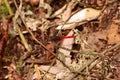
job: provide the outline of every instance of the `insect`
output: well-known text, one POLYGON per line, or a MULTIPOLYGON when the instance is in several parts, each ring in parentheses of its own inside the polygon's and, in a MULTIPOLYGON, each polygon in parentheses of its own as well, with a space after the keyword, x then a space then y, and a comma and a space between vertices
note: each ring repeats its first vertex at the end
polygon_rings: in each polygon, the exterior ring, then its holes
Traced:
POLYGON ((74 36, 55 36, 49 40, 57 41, 61 41, 65 39, 73 38, 77 37, 73 35, 74 36))

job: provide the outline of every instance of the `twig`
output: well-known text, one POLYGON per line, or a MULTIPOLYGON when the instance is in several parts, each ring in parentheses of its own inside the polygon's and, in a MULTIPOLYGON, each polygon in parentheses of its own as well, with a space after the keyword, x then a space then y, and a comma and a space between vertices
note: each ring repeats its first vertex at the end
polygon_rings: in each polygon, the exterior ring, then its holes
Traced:
MULTIPOLYGON (((16 13, 15 16, 14 20, 13 18, 14 28, 16 26, 17 29, 20 37, 21 38, 24 45, 27 50, 30 51, 30 49, 28 45, 26 40, 25 39, 25 38, 20 30, 19 26, 17 25, 16 24, 16 19, 18 18, 19 14, 16 13)), ((7 0, 4 0, 5 4, 6 5, 10 15, 14 15, 13 14, 12 10, 7 0)), ((22 3, 21 2, 20 9, 21 9, 22 5, 21 7, 22 3)), ((18 8, 17 10, 19 10, 18 8)), ((16 5, 16 4, 15 3, 15 5, 16 5)))
POLYGON ((104 59, 106 58, 101 58, 102 63, 101 66, 102 66, 101 73, 101 80, 104 80, 105 76, 105 60, 104 59))
POLYGON ((9 0, 4 0, 6 6, 8 10, 10 15, 13 15, 12 9, 11 9, 9 4, 8 1, 9 0))
POLYGON ((41 78, 40 80, 42 80, 48 72, 52 67, 54 64, 56 59, 54 59, 51 64, 49 68, 48 69, 41 78))
POLYGON ((31 50, 25 38, 18 25, 16 25, 18 32, 23 44, 29 53, 31 50))
POLYGON ((81 51, 73 50, 60 46, 57 45, 57 47, 61 48, 68 51, 75 53, 85 54, 88 55, 92 55, 94 56, 105 57, 101 54, 96 52, 88 51, 81 51))
MULTIPOLYGON (((15 16, 13 20, 14 28, 16 28, 18 32, 23 44, 28 52, 32 51, 31 50, 25 38, 18 25, 17 23, 16 25, 16 19, 19 17, 21 8, 22 8, 22 1, 20 1, 20 4, 19 9, 17 6, 17 12, 16 10, 15 16)), ((17 4, 15 0, 14 1, 16 7, 17 5, 17 4)))
MULTIPOLYGON (((57 57, 58 56, 54 54, 56 53, 51 52, 48 48, 45 47, 43 43, 42 43, 38 40, 36 38, 32 32, 27 26, 23 18, 22 19, 22 15, 20 13, 20 17, 23 23, 30 34, 32 36, 33 40, 34 40, 44 48, 49 52, 55 56, 57 60, 58 60, 67 68, 71 71, 72 71, 64 62, 57 57)), ((18 8, 18 6, 16 5, 17 10, 18 8)), ((20 1, 21 1, 22 0, 20 0, 20 1)), ((15 2, 16 4, 16 1, 15 2)))
MULTIPOLYGON (((86 68, 86 66, 90 66, 93 62, 97 61, 96 62, 96 64, 95 62, 93 67, 98 63, 100 62, 95 60, 99 59, 98 58, 100 57, 96 57, 87 64, 78 70, 80 72, 84 71, 86 68)), ((106 53, 118 47, 119 45, 120 47, 120 41, 119 43, 115 45, 110 48, 103 51, 104 52, 98 53, 104 55, 106 53)), ((79 75, 78 73, 74 73, 76 74, 72 74, 68 79, 69 80, 71 80, 79 75)))

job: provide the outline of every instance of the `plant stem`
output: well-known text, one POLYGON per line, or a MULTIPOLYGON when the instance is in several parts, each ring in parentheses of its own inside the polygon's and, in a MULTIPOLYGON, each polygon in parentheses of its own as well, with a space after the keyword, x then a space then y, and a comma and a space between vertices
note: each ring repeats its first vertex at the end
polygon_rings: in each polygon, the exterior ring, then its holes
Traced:
POLYGON ((8 0, 4 0, 6 6, 8 10, 10 15, 13 15, 13 12, 8 2, 8 0))
POLYGON ((31 50, 26 40, 19 27, 18 25, 17 28, 17 29, 20 37, 24 45, 28 52, 32 51, 31 50))

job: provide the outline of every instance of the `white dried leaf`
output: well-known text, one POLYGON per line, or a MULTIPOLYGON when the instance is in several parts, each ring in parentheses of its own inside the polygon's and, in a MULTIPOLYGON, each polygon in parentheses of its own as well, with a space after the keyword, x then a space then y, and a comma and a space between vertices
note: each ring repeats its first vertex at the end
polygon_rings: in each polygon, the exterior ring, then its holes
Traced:
POLYGON ((76 2, 70 1, 72 2, 69 2, 67 7, 65 11, 63 12, 62 17, 62 21, 64 21, 68 20, 72 12, 73 7, 76 5, 76 2))
MULTIPOLYGON (((67 38, 69 39, 64 39, 62 43, 61 42, 61 47, 67 48, 68 49, 72 49, 73 44, 74 42, 74 38, 67 38)), ((70 51, 60 48, 57 50, 62 53, 66 56, 69 56, 67 57, 66 58, 65 64, 66 63, 67 64, 71 64, 70 53, 70 51)), ((72 29, 68 34, 67 36, 71 36, 75 33, 74 32, 72 29)))
POLYGON ((69 71, 67 70, 63 70, 65 71, 62 71, 57 74, 56 75, 56 79, 55 80, 63 79, 65 77, 69 75, 69 71))
POLYGON ((74 29, 75 35, 76 36, 75 41, 74 39, 75 44, 81 44, 82 40, 81 37, 81 33, 78 29, 74 29))
POLYGON ((51 17, 55 17, 59 15, 63 12, 64 12, 65 8, 66 10, 67 5, 64 5, 63 7, 55 12, 53 13, 55 14, 51 15, 51 17))
POLYGON ((49 28, 49 24, 50 22, 48 20, 44 19, 42 19, 42 25, 38 28, 43 32, 49 28))
POLYGON ((56 74, 62 71, 62 70, 64 70, 65 68, 63 68, 63 66, 61 68, 60 67, 59 65, 55 65, 52 67, 48 65, 41 65, 40 68, 45 71, 48 71, 49 73, 56 74), (48 71, 49 68, 51 69, 48 71), (51 67, 51 68, 50 67, 51 67))
POLYGON ((25 15, 29 16, 34 14, 33 13, 31 10, 27 10, 29 11, 25 12, 25 15))
MULTIPOLYGON (((51 80, 55 80, 55 76, 51 74, 48 73, 45 75, 45 79, 42 79, 43 80, 47 80, 46 79, 51 80)), ((26 80, 41 80, 41 79, 43 77, 39 77, 38 79, 38 76, 36 72, 35 72, 32 77, 32 78, 26 80)), ((43 71, 39 66, 39 71, 43 73, 45 73, 47 72, 43 71)), ((42 73, 41 76, 43 75, 42 73)))
POLYGON ((42 8, 47 9, 47 15, 46 13, 45 18, 49 18, 52 12, 52 7, 47 3, 46 3, 42 0, 41 0, 39 4, 39 7, 44 7, 42 8))
POLYGON ((31 16, 35 14, 30 10, 29 10, 25 12, 23 11, 21 11, 21 15, 24 20, 26 19, 26 16, 31 16))
MULTIPOLYGON (((85 8, 87 9, 80 10, 80 11, 76 13, 72 16, 71 17, 65 25, 60 25, 56 28, 59 29, 71 29, 75 28, 78 23, 76 22, 81 22, 85 20, 91 20, 96 19, 99 15, 101 11, 102 10, 98 10, 91 8, 85 8)), ((79 25, 83 24, 84 23, 80 23, 79 25)))
POLYGON ((26 21, 25 19, 27 27, 34 31, 36 31, 39 26, 41 23, 41 22, 42 21, 31 18, 26 18, 26 21))

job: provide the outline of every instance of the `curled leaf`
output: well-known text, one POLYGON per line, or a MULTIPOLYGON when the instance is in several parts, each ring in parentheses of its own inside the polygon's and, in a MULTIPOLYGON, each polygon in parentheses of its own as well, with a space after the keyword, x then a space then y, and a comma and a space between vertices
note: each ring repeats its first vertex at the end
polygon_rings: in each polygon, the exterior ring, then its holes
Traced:
POLYGON ((84 9, 76 13, 72 16, 71 17, 67 22, 65 25, 60 25, 56 28, 59 29, 72 29, 76 27, 78 25, 84 24, 82 23, 78 23, 86 20, 87 20, 87 21, 95 19, 99 16, 100 12, 100 10, 98 10, 91 8, 87 8, 85 9, 84 9))

